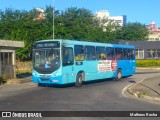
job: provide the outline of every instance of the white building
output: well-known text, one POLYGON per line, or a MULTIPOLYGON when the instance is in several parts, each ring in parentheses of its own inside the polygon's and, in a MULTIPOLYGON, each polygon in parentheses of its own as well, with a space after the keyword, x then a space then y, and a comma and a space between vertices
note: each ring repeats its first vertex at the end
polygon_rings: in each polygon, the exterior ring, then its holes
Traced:
POLYGON ((152 21, 149 25, 146 26, 149 32, 149 37, 148 35, 149 41, 160 41, 160 29, 158 29, 158 27, 156 23, 152 21))
POLYGON ((108 10, 99 10, 101 11, 97 11, 95 16, 101 19, 108 19, 113 20, 113 21, 121 26, 124 26, 122 25, 126 24, 127 20, 127 17, 125 15, 121 16, 110 16, 110 14, 108 10))
POLYGON ((114 22, 120 25, 120 26, 124 26, 122 25, 126 24, 126 16, 110 16, 109 19, 114 20, 114 22))
POLYGON ((109 17, 109 13, 108 10, 99 10, 101 11, 96 11, 96 17, 101 18, 99 19, 103 19, 104 17, 104 19, 109 17))

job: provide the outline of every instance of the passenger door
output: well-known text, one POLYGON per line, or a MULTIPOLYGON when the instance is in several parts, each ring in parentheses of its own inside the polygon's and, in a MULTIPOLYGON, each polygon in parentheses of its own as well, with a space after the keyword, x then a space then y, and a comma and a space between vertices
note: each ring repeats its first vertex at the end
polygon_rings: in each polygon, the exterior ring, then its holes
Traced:
POLYGON ((63 83, 68 83, 73 82, 75 78, 74 75, 74 61, 73 52, 73 48, 68 46, 67 47, 63 47, 63 51, 62 62, 63 66, 62 73, 63 83))

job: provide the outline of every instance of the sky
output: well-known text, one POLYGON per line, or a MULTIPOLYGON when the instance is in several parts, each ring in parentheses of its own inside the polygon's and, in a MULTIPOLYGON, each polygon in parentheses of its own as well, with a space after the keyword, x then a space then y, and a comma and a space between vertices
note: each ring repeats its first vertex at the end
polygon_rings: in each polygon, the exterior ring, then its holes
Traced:
POLYGON ((160 11, 160 0, 0 0, 0 10, 5 10, 5 8, 10 8, 22 10, 30 10, 38 7, 43 8, 47 5, 55 6, 56 10, 61 10, 63 11, 70 7, 85 8, 89 10, 94 14, 97 12, 95 11, 103 10, 107 10, 110 12, 110 16, 115 16, 126 15, 127 17, 127 22, 140 22, 140 23, 148 25, 151 21, 154 21, 160 28, 160 15, 158 11, 160 11))

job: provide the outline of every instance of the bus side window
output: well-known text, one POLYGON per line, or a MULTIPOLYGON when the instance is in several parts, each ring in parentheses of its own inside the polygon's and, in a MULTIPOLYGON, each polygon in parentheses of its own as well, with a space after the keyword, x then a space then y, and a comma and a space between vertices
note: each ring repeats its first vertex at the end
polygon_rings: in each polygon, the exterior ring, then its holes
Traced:
POLYGON ((132 49, 128 49, 128 59, 131 60, 132 58, 132 49))
POLYGON ((119 60, 123 60, 123 49, 121 48, 117 48, 115 49, 116 53, 116 59, 119 60))
POLYGON ((115 58, 115 49, 111 47, 106 47, 106 52, 107 60, 114 60, 115 58))
POLYGON ((134 60, 135 58, 135 56, 134 49, 129 49, 129 56, 130 60, 134 60))
POLYGON ((63 66, 72 65, 74 64, 73 49, 74 48, 68 47, 64 47, 63 50, 63 66))
POLYGON ((96 47, 97 59, 100 60, 106 60, 105 47, 96 47))
POLYGON ((74 46, 75 60, 79 61, 82 60, 84 60, 85 59, 84 54, 84 46, 80 45, 76 45, 74 46))
POLYGON ((95 47, 93 46, 85 46, 86 60, 96 60, 95 47))
POLYGON ((132 49, 132 55, 131 59, 134 60, 135 60, 135 49, 132 49))
POLYGON ((124 51, 124 60, 128 60, 129 58, 129 51, 128 53, 129 50, 125 48, 124 51))

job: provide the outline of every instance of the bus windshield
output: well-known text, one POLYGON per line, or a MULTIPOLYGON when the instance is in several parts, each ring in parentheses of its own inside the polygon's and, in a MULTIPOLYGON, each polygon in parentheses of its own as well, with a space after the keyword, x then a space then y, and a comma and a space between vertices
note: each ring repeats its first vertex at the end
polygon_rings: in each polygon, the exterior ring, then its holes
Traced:
POLYGON ((49 74, 57 70, 60 66, 60 51, 59 49, 47 48, 46 49, 40 48, 42 49, 37 49, 33 50, 33 69, 34 69, 38 72, 42 74, 49 74))

